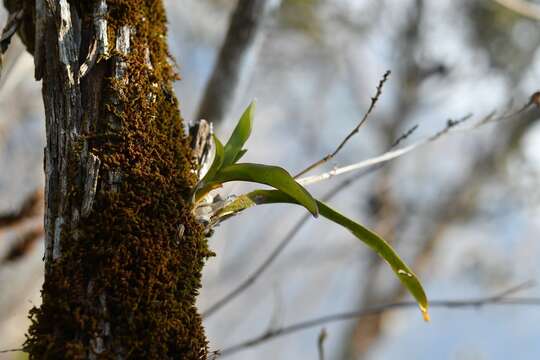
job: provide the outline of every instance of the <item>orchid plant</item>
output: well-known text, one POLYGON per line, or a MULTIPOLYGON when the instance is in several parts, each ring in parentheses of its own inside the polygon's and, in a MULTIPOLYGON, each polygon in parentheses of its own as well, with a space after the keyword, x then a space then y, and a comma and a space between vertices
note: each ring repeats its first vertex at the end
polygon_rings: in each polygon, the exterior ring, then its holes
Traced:
POLYGON ((209 232, 219 223, 249 208, 257 205, 279 203, 288 203, 302 206, 315 217, 321 216, 347 229, 357 238, 368 246, 387 262, 397 277, 416 300, 425 320, 429 320, 428 309, 428 301, 424 290, 418 278, 397 253, 385 240, 374 232, 341 214, 326 204, 316 199, 292 176, 284 169, 280 167, 254 163, 240 163, 241 158, 248 151, 243 147, 251 134, 255 107, 253 101, 244 112, 229 139, 225 145, 212 133, 211 150, 213 158, 205 161, 209 166, 202 166, 199 175, 199 181, 193 193, 194 211, 198 220, 206 225, 209 232), (224 198, 216 191, 222 184, 233 181, 241 181, 267 185, 273 189, 260 189, 237 195, 231 195, 224 198))

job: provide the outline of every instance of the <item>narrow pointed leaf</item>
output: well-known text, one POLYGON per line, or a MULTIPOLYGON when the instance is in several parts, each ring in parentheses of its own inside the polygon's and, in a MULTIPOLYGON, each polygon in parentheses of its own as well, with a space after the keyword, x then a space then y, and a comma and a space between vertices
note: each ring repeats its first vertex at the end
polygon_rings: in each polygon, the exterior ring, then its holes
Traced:
POLYGON ((292 199, 298 204, 303 206, 315 216, 318 216, 318 209, 316 201, 307 190, 297 183, 287 171, 279 167, 259 164, 245 163, 223 166, 211 183, 205 185, 210 188, 214 187, 218 184, 233 181, 242 181, 265 184, 280 190, 292 199))
MULTIPOLYGON (((424 290, 418 278, 408 266, 400 258, 394 249, 385 240, 375 233, 346 217, 319 201, 317 203, 320 214, 326 218, 346 228, 351 232, 360 240, 371 248, 388 263, 398 278, 416 300, 421 310, 425 320, 429 320, 428 309, 429 304, 424 290)), ((276 203, 289 203, 298 204, 296 200, 292 198, 288 195, 278 190, 257 190, 241 196, 222 210, 224 216, 239 212, 254 205, 276 203)))
POLYGON ((224 149, 224 155, 223 166, 231 165, 240 158, 238 154, 242 151, 242 148, 249 137, 251 133, 253 118, 255 108, 255 104, 253 101, 246 109, 240 119, 231 136, 227 142, 224 149))
POLYGON ((233 163, 237 163, 247 152, 249 150, 245 149, 243 149, 237 154, 236 158, 235 158, 233 163))
POLYGON ((210 168, 207 173, 203 178, 202 183, 206 183, 212 181, 216 174, 222 166, 224 158, 224 148, 222 144, 218 138, 214 135, 212 135, 214 140, 215 148, 215 154, 214 159, 210 168))
POLYGON ((380 236, 368 229, 346 217, 319 201, 318 203, 321 215, 330 220, 346 228, 383 258, 391 267, 399 279, 405 286, 417 301, 425 319, 429 319, 428 314, 428 303, 426 295, 419 280, 413 272, 400 258, 394 249, 380 236))

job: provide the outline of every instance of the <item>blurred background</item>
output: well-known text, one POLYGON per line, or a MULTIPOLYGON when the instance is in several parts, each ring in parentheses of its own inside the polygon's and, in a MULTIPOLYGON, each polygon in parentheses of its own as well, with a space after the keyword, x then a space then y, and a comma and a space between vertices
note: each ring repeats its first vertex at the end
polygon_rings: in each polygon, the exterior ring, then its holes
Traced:
MULTIPOLYGON (((471 123, 495 112, 521 108, 540 87, 540 1, 502 0, 268 0, 266 10, 256 18, 256 35, 248 42, 240 61, 236 61, 237 80, 222 80, 219 99, 207 90, 237 2, 232 0, 168 0, 171 51, 183 79, 175 84, 184 119, 191 121, 220 107, 219 115, 208 115, 219 138, 226 139, 249 101, 257 99, 255 122, 245 161, 280 165, 295 173, 334 150, 363 116, 386 69, 393 71, 369 120, 338 155, 313 174, 382 154, 413 125, 419 128, 402 142, 404 146, 444 129, 448 120, 472 114, 471 123)), ((445 136, 373 171, 340 176, 309 187, 317 197, 341 188, 328 202, 337 209, 380 233, 391 242, 423 281, 430 300, 474 299, 490 296, 527 281, 540 280, 540 196, 538 184, 540 165, 540 110, 532 107, 504 121, 445 136)), ((252 209, 220 225, 209 242, 217 256, 208 260, 199 300, 212 350, 224 349, 271 330, 316 317, 410 299, 387 266, 349 233, 323 220, 310 219, 298 226, 305 213, 301 208, 279 205, 252 209), (284 239, 290 239, 287 246, 252 284, 217 310, 209 312, 213 305, 254 273, 284 239), (287 234, 299 227, 293 239, 287 234)), ((322 345, 325 359, 539 359, 540 307, 493 304, 463 309, 432 308, 430 323, 425 323, 415 307, 313 327, 246 348, 227 357, 231 359, 320 359, 322 345), (327 336, 323 343, 318 340, 323 327, 327 336)), ((0 89, 0 349, 18 348, 24 340, 28 309, 38 304, 42 279, 42 208, 44 125, 40 85, 33 80, 33 60, 15 39, 4 59, 0 89)), ((540 288, 534 286, 512 296, 539 298, 540 288)), ((225 194, 242 192, 247 188, 237 184, 224 188, 225 194)), ((15 359, 20 354, 0 354, 0 359, 15 359)))

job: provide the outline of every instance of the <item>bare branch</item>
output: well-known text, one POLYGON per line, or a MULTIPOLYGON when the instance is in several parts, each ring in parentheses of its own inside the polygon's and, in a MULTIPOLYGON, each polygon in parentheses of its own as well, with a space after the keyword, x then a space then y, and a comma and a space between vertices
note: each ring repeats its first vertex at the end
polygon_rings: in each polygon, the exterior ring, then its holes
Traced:
MULTIPOLYGON (((206 311, 202 312, 203 319, 209 317, 233 300, 252 285, 268 268, 278 257, 282 253, 286 247, 295 237, 312 216, 308 214, 301 218, 274 249, 270 254, 244 281, 208 308, 206 311)), ((361 173, 346 179, 339 184, 320 199, 324 202, 328 201, 347 188, 365 175, 369 174, 381 168, 385 164, 379 164, 366 169, 361 173)), ((398 145, 416 130, 417 126, 415 126, 402 135, 394 142, 394 146, 398 145)))
POLYGON ((401 135, 392 143, 391 148, 394 148, 399 145, 399 144, 405 140, 410 136, 418 129, 419 125, 417 124, 415 125, 414 125, 404 133, 401 135))
POLYGON ((17 352, 21 352, 25 350, 22 348, 16 348, 12 349, 0 350, 0 353, 4 353, 17 352))
POLYGON ((456 120, 449 119, 443 129, 428 137, 424 138, 404 147, 389 151, 381 155, 350 165, 334 169, 328 172, 318 175, 297 179, 297 182, 303 186, 312 184, 329 179, 329 178, 359 169, 368 168, 375 165, 384 163, 400 157, 420 147, 433 142, 447 135, 458 132, 467 132, 478 128, 486 124, 505 121, 513 118, 524 111, 537 104, 536 92, 531 98, 528 103, 516 111, 509 114, 504 114, 496 118, 494 111, 480 120, 468 126, 458 126, 471 118, 472 114, 468 115, 456 120))
POLYGON ((327 337, 327 332, 325 328, 322 328, 320 333, 319 334, 317 343, 318 347, 319 360, 324 360, 325 358, 324 347, 324 343, 327 337))
POLYGON ((522 0, 491 0, 506 8, 522 16, 535 20, 540 20, 540 5, 528 1, 522 0))
POLYGON ((19 27, 21 22, 24 15, 23 9, 9 14, 6 24, 2 32, 0 39, 0 66, 1 64, 1 57, 7 50, 11 41, 12 36, 16 33, 19 27))
POLYGON ((249 63, 254 61, 259 51, 263 36, 262 25, 266 16, 270 10, 278 5, 280 1, 270 0, 239 0, 237 5, 231 17, 229 27, 211 76, 206 86, 196 119, 190 129, 190 133, 193 137, 198 133, 199 119, 207 119, 215 124, 219 124, 226 117, 229 110, 232 106, 241 84, 242 80, 247 78, 252 67, 249 63))
POLYGON ((379 164, 385 163, 389 161, 402 156, 421 146, 428 144, 438 139, 451 131, 451 129, 469 118, 471 116, 468 116, 458 120, 449 120, 446 125, 442 130, 431 136, 420 140, 404 147, 389 151, 379 156, 346 166, 334 169, 328 172, 318 175, 297 179, 297 182, 304 186, 326 180, 332 177, 352 171, 370 167, 379 164))
POLYGON ((25 233, 21 234, 18 238, 16 242, 0 260, 0 266, 17 261, 24 256, 30 252, 30 251, 36 244, 41 238, 44 234, 44 232, 42 224, 39 225, 27 230, 25 233))
POLYGON ((37 190, 30 194, 25 200, 19 210, 11 213, 0 214, 0 230, 5 227, 12 226, 25 220, 36 215, 38 215, 41 209, 43 198, 43 194, 41 190, 37 190))
POLYGON ((374 109, 382 93, 382 89, 392 71, 387 70, 380 81, 376 89, 376 93, 371 99, 371 103, 368 109, 360 121, 357 125, 344 139, 333 152, 327 155, 318 161, 310 165, 299 173, 295 175, 295 179, 307 173, 321 165, 327 162, 337 155, 346 144, 354 135, 358 133, 360 128, 367 120, 374 109))
MULTIPOLYGON (((394 309, 403 309, 417 306, 417 303, 412 301, 404 301, 374 306, 363 310, 338 313, 319 317, 268 331, 260 335, 224 349, 220 353, 222 357, 228 356, 274 339, 280 337, 311 328, 334 322, 349 320, 382 313, 394 309)), ((500 305, 527 306, 540 306, 540 298, 507 298, 510 296, 533 286, 533 282, 527 282, 516 286, 512 287, 493 295, 474 299, 462 300, 438 300, 430 302, 430 307, 447 308, 451 309, 464 308, 480 308, 486 306, 500 305)))

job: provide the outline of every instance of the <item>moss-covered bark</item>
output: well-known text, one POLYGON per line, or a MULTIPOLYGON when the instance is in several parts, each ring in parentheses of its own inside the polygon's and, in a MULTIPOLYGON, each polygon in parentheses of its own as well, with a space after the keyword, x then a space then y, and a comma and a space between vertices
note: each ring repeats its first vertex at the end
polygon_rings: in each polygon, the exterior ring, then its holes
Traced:
MULTIPOLYGON (((106 15, 109 58, 101 53, 95 64, 89 61, 97 38, 98 1, 38 1, 27 18, 35 20, 35 45, 30 48, 36 57, 37 77, 42 77, 47 126, 47 147, 45 151, 46 188, 46 274, 42 292, 43 304, 31 312, 32 322, 25 347, 32 359, 201 359, 207 356, 207 342, 195 304, 204 260, 210 255, 202 230, 193 217, 189 197, 195 182, 190 143, 184 131, 172 85, 176 75, 170 64, 166 41, 166 18, 161 0, 106 0, 106 15), (91 66, 82 76, 80 68, 85 61, 91 66)), ((25 38, 31 38, 25 26, 25 38)))

